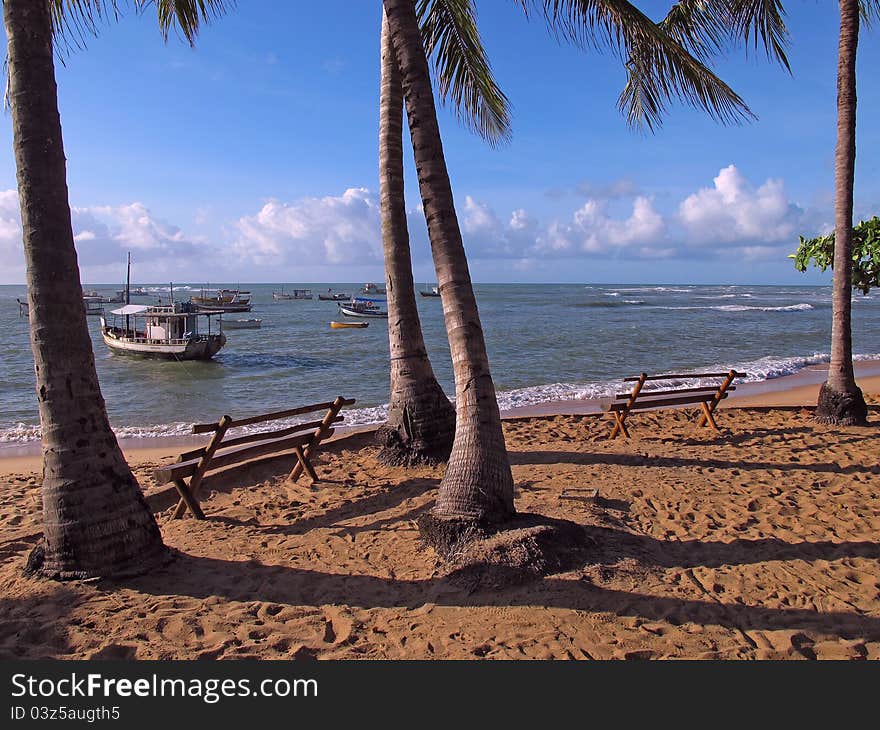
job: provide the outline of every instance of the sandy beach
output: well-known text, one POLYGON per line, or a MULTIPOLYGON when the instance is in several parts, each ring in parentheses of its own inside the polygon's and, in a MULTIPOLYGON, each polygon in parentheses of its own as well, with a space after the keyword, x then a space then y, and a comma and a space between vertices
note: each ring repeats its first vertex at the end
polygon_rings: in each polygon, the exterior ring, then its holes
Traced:
MULTIPOLYGON (((174 496, 151 483, 154 466, 173 461, 180 447, 125 448, 176 558, 164 569, 126 582, 60 583, 22 578, 21 567, 40 530, 39 456, 21 454, 0 460, 5 487, 0 494, 2 568, 0 572, 0 658, 453 658, 606 659, 659 658, 880 659, 880 543, 880 469, 878 465, 880 398, 870 395, 872 426, 840 428, 817 425, 810 418, 822 372, 803 372, 774 390, 741 388, 718 416, 721 433, 696 428, 693 409, 639 412, 629 420, 633 439, 608 441, 611 420, 599 414, 516 415, 504 422, 519 511, 573 521, 586 527, 588 558, 574 568, 538 580, 498 587, 461 574, 420 545, 414 519, 430 506, 443 471, 429 468, 407 471, 378 465, 370 431, 345 435, 326 447, 315 463, 323 480, 317 484, 283 482, 292 460, 285 457, 219 473, 206 481, 205 521, 167 519, 174 496)), ((862 372, 858 379, 866 394, 880 394, 880 377, 862 372)))

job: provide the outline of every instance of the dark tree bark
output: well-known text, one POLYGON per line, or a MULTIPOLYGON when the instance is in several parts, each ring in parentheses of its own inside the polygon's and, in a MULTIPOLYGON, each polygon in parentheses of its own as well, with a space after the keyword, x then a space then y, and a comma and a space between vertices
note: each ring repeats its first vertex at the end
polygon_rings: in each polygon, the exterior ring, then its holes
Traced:
POLYGON ((453 447, 432 514, 436 520, 488 524, 504 522, 514 515, 513 481, 481 325, 457 218, 437 120, 427 61, 412 0, 383 0, 396 57, 402 77, 408 119, 420 187, 453 362, 456 387, 456 427, 453 447))
POLYGON ((383 16, 381 50, 381 76, 379 154, 379 168, 383 246, 385 264, 390 354, 390 409, 387 424, 378 432, 383 448, 378 458, 385 463, 409 465, 447 461, 452 447, 455 427, 455 409, 436 380, 424 342, 415 295, 404 195, 403 134, 403 89, 400 75, 387 27, 387 21, 383 16))
POLYGON ((28 560, 28 571, 56 578, 109 577, 145 572, 168 557, 159 530, 110 427, 99 385, 85 315, 69 210, 66 170, 54 72, 49 2, 31 0, 3 0, 3 12, 8 41, 9 100, 11 112, 27 276, 31 340, 42 431, 44 538, 28 560))
POLYGON ((840 25, 838 66, 837 129, 837 141, 835 165, 835 245, 833 269, 832 320, 831 357, 827 381, 820 390, 815 419, 826 423, 846 425, 864 425, 867 421, 867 407, 862 394, 855 381, 852 357, 851 311, 852 305, 852 228, 854 173, 856 150, 856 60, 859 30, 859 0, 840 0, 840 25))

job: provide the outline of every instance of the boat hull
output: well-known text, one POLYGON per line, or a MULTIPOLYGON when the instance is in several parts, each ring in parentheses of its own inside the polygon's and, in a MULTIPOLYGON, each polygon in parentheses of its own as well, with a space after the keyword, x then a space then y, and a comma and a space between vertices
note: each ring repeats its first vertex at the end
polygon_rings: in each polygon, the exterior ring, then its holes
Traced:
POLYGON ((247 319, 245 320, 224 320, 223 325, 224 329, 257 329, 261 328, 262 319, 247 319))
POLYGON ((153 343, 145 341, 135 341, 124 338, 119 338, 102 329, 102 336, 106 345, 114 354, 118 354, 150 359, 171 360, 209 360, 226 344, 226 335, 209 335, 178 344, 172 343, 153 343))
POLYGON ((362 318, 366 317, 373 318, 388 318, 388 313, 384 311, 377 311, 373 312, 369 311, 361 311, 353 310, 341 305, 339 307, 340 312, 345 316, 357 318, 362 318))
POLYGON ((330 327, 334 329, 364 328, 370 324, 367 322, 346 322, 330 321, 330 327))

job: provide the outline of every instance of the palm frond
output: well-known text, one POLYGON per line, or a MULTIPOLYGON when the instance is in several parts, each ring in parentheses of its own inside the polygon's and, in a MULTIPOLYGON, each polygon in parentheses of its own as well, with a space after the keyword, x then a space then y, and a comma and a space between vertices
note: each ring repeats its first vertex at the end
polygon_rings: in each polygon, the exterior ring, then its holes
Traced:
POLYGON ((880 20, 880 0, 860 0, 860 12, 862 21, 866 27, 871 27, 876 20, 880 20))
POLYGON ((738 123, 756 118, 742 98, 720 79, 697 57, 689 52, 688 47, 695 50, 696 56, 709 55, 709 51, 723 42, 723 27, 704 15, 701 25, 695 22, 689 27, 682 22, 685 11, 700 9, 697 2, 679 3, 681 16, 671 32, 645 15, 628 0, 517 0, 527 13, 534 7, 543 15, 550 29, 559 37, 580 46, 611 50, 624 60, 628 76, 626 85, 618 101, 618 106, 630 125, 652 131, 661 124, 669 101, 673 99, 703 110, 713 118, 723 123, 738 123))
POLYGON ((680 0, 671 7, 666 16, 660 23, 661 29, 687 49, 692 55, 706 62, 715 54, 722 51, 727 47, 731 33, 726 0, 680 0))
POLYGON ((511 112, 509 100, 497 85, 482 44, 476 22, 473 0, 418 0, 416 8, 426 52, 432 63, 441 102, 451 103, 460 121, 493 145, 508 141, 511 134, 511 112))
POLYGON ((781 0, 726 0, 729 6, 730 24, 735 37, 742 38, 747 44, 751 41, 757 49, 762 44, 768 57, 777 61, 791 73, 791 69, 784 49, 788 44, 789 34, 784 21, 785 13, 781 0))
POLYGON ((141 10, 150 4, 155 4, 160 28, 167 41, 169 32, 173 29, 180 33, 189 44, 193 45, 202 24, 208 22, 214 18, 223 16, 235 6, 236 0, 134 0, 141 10))
POLYGON ((133 7, 137 12, 144 12, 150 5, 155 5, 160 29, 166 39, 173 28, 192 46, 202 23, 222 15, 235 5, 235 0, 50 0, 54 34, 63 45, 83 47, 87 36, 97 35, 101 21, 117 20, 122 13, 121 6, 126 5, 133 7))

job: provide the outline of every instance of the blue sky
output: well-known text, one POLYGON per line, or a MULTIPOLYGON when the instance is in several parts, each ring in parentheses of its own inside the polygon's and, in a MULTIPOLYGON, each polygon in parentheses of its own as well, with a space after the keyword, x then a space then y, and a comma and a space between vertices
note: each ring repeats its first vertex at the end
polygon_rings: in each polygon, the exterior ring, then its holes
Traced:
MULTIPOLYGON (((194 50, 175 38, 164 44, 150 12, 105 25, 85 50, 72 51, 56 69, 77 246, 85 282, 118 282, 124 270, 125 251, 132 250, 139 281, 358 281, 382 279, 378 210, 377 147, 380 3, 348 0, 308 3, 250 0, 204 29, 194 50)), ((555 42, 538 17, 527 21, 513 0, 476 0, 481 31, 497 78, 514 107, 512 143, 494 150, 464 129, 448 111, 441 112, 441 131, 474 281, 753 283, 821 283, 829 277, 795 273, 786 257, 801 235, 825 232, 833 221, 833 166, 836 114, 837 3, 830 0, 787 0, 792 76, 754 52, 737 51, 715 65, 716 72, 746 99, 759 121, 726 128, 693 110, 673 104, 662 128, 653 136, 631 131, 615 107, 624 76, 614 55, 580 51, 555 42)), ((870 216, 880 210, 880 140, 878 84, 871 69, 880 67, 880 29, 863 31, 859 52, 859 110, 856 216, 870 216)), ((5 113, 0 124, 0 282, 24 281, 9 117, 5 113)), ((416 280, 434 279, 412 163, 407 179, 416 280)), ((669 2, 640 2, 639 7, 659 19, 669 2)))

